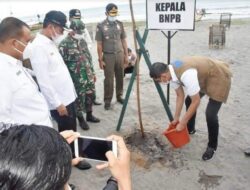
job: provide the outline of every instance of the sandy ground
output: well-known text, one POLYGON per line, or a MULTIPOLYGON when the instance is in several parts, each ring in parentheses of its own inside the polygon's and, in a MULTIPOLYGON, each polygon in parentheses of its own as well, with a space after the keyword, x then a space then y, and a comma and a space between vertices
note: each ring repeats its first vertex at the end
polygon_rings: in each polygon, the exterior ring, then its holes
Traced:
MULTIPOLYGON (((205 21, 196 23, 195 31, 180 31, 172 38, 171 55, 171 61, 186 55, 203 55, 228 60, 234 76, 230 95, 227 104, 223 104, 219 114, 220 124, 219 145, 216 154, 213 159, 207 162, 202 161, 201 156, 206 147, 207 141, 207 131, 205 117, 205 110, 208 98, 204 97, 198 111, 196 127, 198 132, 191 137, 191 142, 183 148, 175 150, 170 149, 168 141, 164 139, 169 149, 171 159, 166 163, 155 162, 149 167, 145 167, 139 163, 133 156, 131 166, 133 186, 133 190, 163 190, 167 189, 178 190, 208 190, 212 189, 221 190, 245 190, 249 189, 250 183, 250 158, 245 157, 243 150, 250 146, 250 115, 249 111, 250 105, 250 85, 249 80, 250 66, 249 62, 250 58, 250 37, 249 33, 250 29, 250 19, 244 20, 233 20, 230 30, 226 30, 226 46, 222 49, 209 49, 208 44, 209 30, 209 26, 218 21, 205 21)), ((156 131, 160 134, 164 131, 169 121, 153 83, 148 74, 148 70, 143 58, 140 63, 141 76, 140 74, 142 115, 144 127, 146 131, 156 131)), ((79 130, 80 134, 93 136, 104 137, 116 132, 116 128, 122 106, 113 99, 113 109, 109 111, 104 110, 103 106, 94 106, 94 114, 102 119, 100 124, 90 124, 90 131, 79 130)), ((107 180, 110 175, 109 171, 98 171, 94 168, 96 162, 92 162, 93 168, 87 171, 83 171, 73 168, 72 175, 69 181, 78 186, 81 190, 85 189, 92 190, 102 189, 107 180)), ((167 62, 167 40, 160 31, 150 31, 146 44, 152 62, 159 61, 167 62)), ((136 102, 136 90, 135 84, 129 100, 121 130, 118 134, 123 136, 128 134, 138 127, 138 122, 136 102)), ((95 64, 98 79, 97 84, 97 95, 101 102, 103 98, 103 73, 98 67, 96 48, 96 44, 93 43, 92 53, 95 64)), ((175 104, 175 99, 174 90, 170 91, 170 107, 173 113, 175 104)), ((129 46, 133 47, 131 27, 127 27, 128 39, 129 46)), ((130 79, 129 75, 125 77, 125 84, 124 91, 126 90, 130 79)), ((145 27, 140 27, 141 35, 145 27)), ((167 87, 162 86, 165 92, 167 87)))

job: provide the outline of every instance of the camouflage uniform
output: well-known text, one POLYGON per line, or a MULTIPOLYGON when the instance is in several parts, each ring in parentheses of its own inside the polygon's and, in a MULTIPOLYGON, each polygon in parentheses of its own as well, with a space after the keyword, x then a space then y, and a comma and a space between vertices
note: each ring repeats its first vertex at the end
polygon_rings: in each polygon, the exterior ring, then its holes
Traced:
POLYGON ((92 112, 92 106, 93 96, 95 92, 95 85, 94 78, 95 74, 92 61, 92 57, 89 51, 86 41, 83 39, 76 39, 70 36, 68 36, 60 43, 59 48, 60 52, 68 68, 74 84, 78 97, 76 101, 77 107, 77 116, 82 116, 83 112, 92 112), (85 95, 88 94, 88 96, 85 95))

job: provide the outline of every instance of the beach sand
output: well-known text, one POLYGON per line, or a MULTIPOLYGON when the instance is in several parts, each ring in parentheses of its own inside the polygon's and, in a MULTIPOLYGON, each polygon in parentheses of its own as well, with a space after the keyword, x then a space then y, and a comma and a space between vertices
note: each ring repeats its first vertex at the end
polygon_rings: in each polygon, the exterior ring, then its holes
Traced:
MULTIPOLYGON (((167 162, 161 162, 157 161, 146 167, 140 161, 141 157, 136 154, 132 153, 131 169, 133 190, 208 190, 212 189, 221 190, 245 190, 249 189, 250 183, 250 158, 245 157, 243 152, 245 148, 250 147, 250 115, 249 111, 250 105, 250 75, 250 51, 250 19, 233 20, 230 29, 226 31, 226 41, 225 48, 221 49, 209 49, 208 43, 209 31, 209 26, 219 21, 206 21, 196 22, 195 31, 180 31, 171 39, 171 61, 187 55, 202 55, 227 60, 230 64, 231 69, 233 73, 233 81, 228 102, 223 105, 219 113, 220 128, 219 141, 219 145, 216 154, 212 160, 206 162, 202 161, 201 157, 207 145, 207 130, 205 116, 205 109, 208 101, 207 97, 202 98, 201 104, 198 109, 196 126, 197 132, 191 136, 191 142, 187 145, 180 149, 172 150, 166 138, 162 137, 169 149, 167 162)), ((113 109, 109 111, 105 111, 103 106, 94 106, 94 114, 102 120, 99 124, 94 124, 90 123, 90 131, 77 130, 83 135, 105 137, 111 134, 117 134, 125 136, 133 132, 138 126, 138 122, 136 96, 136 84, 135 82, 133 88, 123 122, 121 130, 116 133, 116 128, 121 110, 122 106, 116 102, 114 97, 112 104, 113 109)), ((148 69, 143 58, 140 63, 140 74, 141 103, 143 124, 146 131, 154 131, 160 135, 165 130, 169 120, 164 109, 156 89, 148 74, 148 69)), ((109 170, 101 171, 95 169, 96 162, 91 162, 93 168, 86 171, 81 171, 73 167, 70 183, 76 184, 80 190, 95 190, 102 189, 110 175, 109 170)), ((167 62, 167 40, 160 31, 150 31, 148 37, 146 44, 152 62, 158 61, 167 62)), ((91 48, 97 76, 97 82, 96 86, 98 99, 103 101, 103 72, 98 67, 96 47, 96 43, 94 41, 91 48)), ((129 46, 133 48, 132 29, 128 25, 126 28, 129 46)), ((175 92, 171 88, 170 95, 170 107, 173 113, 175 105, 175 92)), ((127 75, 124 80, 124 96, 126 91, 131 75, 127 75)), ((141 36, 145 27, 140 23, 141 36)), ((162 85, 164 92, 166 92, 166 87, 162 85)))

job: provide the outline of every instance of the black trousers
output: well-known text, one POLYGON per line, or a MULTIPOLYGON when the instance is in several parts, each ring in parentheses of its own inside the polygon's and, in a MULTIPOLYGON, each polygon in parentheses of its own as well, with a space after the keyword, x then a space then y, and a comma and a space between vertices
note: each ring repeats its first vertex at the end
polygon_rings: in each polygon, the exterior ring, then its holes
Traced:
MULTIPOLYGON (((70 104, 66 106, 68 112, 68 116, 60 116, 57 110, 51 110, 51 116, 54 118, 58 125, 58 131, 61 132, 66 130, 70 130, 77 131, 76 124, 76 116, 75 101, 70 104)), ((71 143, 70 145, 72 152, 74 158, 74 143, 71 143)))
MULTIPOLYGON (((221 107, 222 103, 223 102, 219 102, 210 98, 209 97, 209 101, 207 105, 206 112, 206 119, 208 131, 208 147, 214 148, 215 150, 217 149, 218 141, 219 128, 218 113, 221 107)), ((195 125, 196 111, 189 121, 187 125, 189 131, 193 131, 195 129, 195 125)), ((191 103, 191 99, 188 95, 185 100, 186 109, 188 109, 191 103)), ((200 93, 200 97, 202 97, 205 95, 202 93, 200 93)))

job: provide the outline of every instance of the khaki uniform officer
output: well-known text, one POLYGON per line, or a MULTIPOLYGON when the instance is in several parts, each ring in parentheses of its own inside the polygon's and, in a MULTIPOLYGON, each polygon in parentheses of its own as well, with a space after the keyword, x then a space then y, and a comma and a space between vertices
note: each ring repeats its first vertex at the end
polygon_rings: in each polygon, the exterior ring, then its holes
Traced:
POLYGON ((208 132, 208 141, 207 148, 202 157, 203 160, 208 160, 212 158, 218 146, 218 136, 219 130, 218 113, 221 107, 222 103, 226 103, 230 91, 232 74, 227 64, 220 60, 199 56, 195 56, 191 57, 186 57, 180 60, 174 62, 169 66, 163 63, 154 63, 150 70, 150 76, 160 82, 171 82, 171 86, 175 89, 177 97, 176 104, 176 108, 173 124, 177 125, 176 128, 179 131, 183 129, 187 126, 190 134, 195 134, 195 123, 196 111, 199 105, 201 96, 207 95, 209 99, 206 110, 206 117, 208 132), (184 102, 184 88, 187 95, 185 102, 187 111, 181 119, 180 117, 181 112, 184 102))
POLYGON ((123 104, 123 97, 122 99, 123 91, 123 75, 124 71, 123 68, 124 64, 128 64, 128 57, 127 48, 126 35, 124 29, 123 23, 115 19, 118 13, 118 7, 114 4, 111 3, 106 6, 106 12, 107 18, 102 22, 97 25, 96 35, 98 58, 100 68, 104 70, 105 79, 104 80, 104 100, 105 104, 104 106, 106 110, 110 110, 111 102, 113 96, 114 82, 114 76, 116 79, 116 97, 118 102, 123 104))

